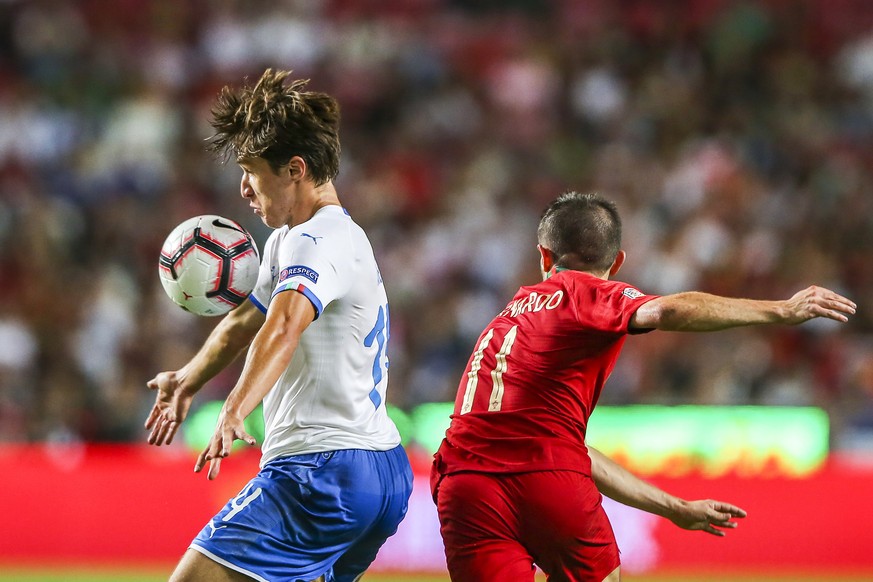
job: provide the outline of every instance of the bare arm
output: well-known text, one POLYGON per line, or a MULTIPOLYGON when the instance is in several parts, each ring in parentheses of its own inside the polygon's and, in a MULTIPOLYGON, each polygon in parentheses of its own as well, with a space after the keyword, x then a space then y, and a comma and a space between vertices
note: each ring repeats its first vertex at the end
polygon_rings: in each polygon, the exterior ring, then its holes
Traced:
POLYGON ((250 343, 264 322, 266 316, 250 301, 246 301, 221 320, 211 333, 202 347, 190 362, 177 372, 184 378, 185 384, 199 388, 234 361, 238 356, 250 343))
POLYGON ((264 322, 264 316, 251 301, 246 301, 222 319, 210 334, 204 344, 194 357, 179 370, 162 372, 147 383, 148 388, 156 390, 156 401, 145 423, 145 428, 151 431, 147 442, 155 445, 170 444, 187 413, 192 399, 204 384, 235 360, 251 341, 264 322))
POLYGON ((228 396, 220 413, 214 434, 205 450, 200 454, 195 465, 195 472, 199 472, 209 462, 208 478, 213 479, 218 475, 221 459, 230 453, 233 442, 240 439, 255 445, 254 438, 247 434, 243 427, 243 421, 264 398, 288 366, 297 347, 302 333, 315 318, 315 310, 311 302, 302 294, 290 290, 274 296, 265 322, 251 344, 244 368, 236 385, 228 396))
POLYGON ((600 492, 604 495, 623 504, 664 517, 683 529, 700 530, 719 536, 724 536, 725 532, 721 528, 735 528, 738 524, 731 518, 746 517, 746 512, 740 508, 727 503, 708 499, 704 500, 688 501, 676 497, 640 479, 613 461, 596 449, 588 446, 592 464, 592 476, 600 492))
POLYGON ((842 322, 849 321, 847 316, 855 313, 856 305, 851 301, 827 289, 812 286, 797 293, 789 299, 773 301, 730 298, 699 292, 687 292, 664 296, 650 301, 639 308, 631 320, 631 329, 655 329, 671 331, 713 331, 742 326, 777 323, 795 325, 820 316, 842 322))

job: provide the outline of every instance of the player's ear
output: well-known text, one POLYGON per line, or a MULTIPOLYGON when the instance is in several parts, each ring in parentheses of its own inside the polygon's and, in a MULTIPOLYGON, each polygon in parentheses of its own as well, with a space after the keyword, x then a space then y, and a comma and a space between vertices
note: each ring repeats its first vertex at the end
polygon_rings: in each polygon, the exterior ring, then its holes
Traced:
POLYGON ((626 258, 626 254, 624 250, 619 250, 613 263, 609 271, 609 277, 614 276, 620 269, 624 262, 626 258))
POLYGON ((299 156, 293 156, 285 166, 285 170, 292 181, 298 181, 303 179, 307 175, 308 169, 305 161, 299 156))
POLYGON ((550 272, 554 266, 554 258, 552 252, 548 249, 538 244, 537 248, 540 254, 540 262, 541 270, 544 275, 550 272))

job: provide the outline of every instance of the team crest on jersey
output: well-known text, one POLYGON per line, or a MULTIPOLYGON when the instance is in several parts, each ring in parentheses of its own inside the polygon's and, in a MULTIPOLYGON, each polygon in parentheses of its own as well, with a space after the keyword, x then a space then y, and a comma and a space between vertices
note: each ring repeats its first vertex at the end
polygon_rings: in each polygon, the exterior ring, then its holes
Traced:
POLYGON ((644 296, 644 294, 638 290, 630 287, 623 289, 622 294, 626 297, 630 299, 637 299, 644 296))
POLYGON ((294 265, 285 268, 281 271, 278 282, 280 283, 294 276, 302 276, 308 279, 314 283, 317 283, 319 276, 318 272, 308 267, 301 265, 294 265))

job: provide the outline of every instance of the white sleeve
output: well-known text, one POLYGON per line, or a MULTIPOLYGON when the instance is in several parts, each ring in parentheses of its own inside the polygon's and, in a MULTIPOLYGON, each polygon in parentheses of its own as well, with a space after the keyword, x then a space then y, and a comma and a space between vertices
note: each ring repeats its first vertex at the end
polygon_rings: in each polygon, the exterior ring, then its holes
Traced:
POLYGON ((353 274, 353 257, 346 237, 334 232, 331 236, 315 238, 309 234, 290 233, 277 248, 279 272, 276 286, 273 290, 270 298, 283 291, 292 290, 299 292, 308 298, 315 308, 317 318, 328 304, 348 292, 353 274))
POLYGON ((279 231, 275 230, 270 235, 264 245, 259 272, 258 279, 249 299, 262 312, 266 314, 269 304, 273 287, 273 270, 272 265, 276 262, 274 258, 279 241, 279 231))

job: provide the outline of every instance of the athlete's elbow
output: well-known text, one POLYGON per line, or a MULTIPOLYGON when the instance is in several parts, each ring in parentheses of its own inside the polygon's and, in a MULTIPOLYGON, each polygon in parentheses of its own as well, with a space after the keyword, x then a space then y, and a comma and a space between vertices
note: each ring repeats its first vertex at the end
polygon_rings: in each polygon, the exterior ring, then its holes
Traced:
POLYGON ((660 298, 649 302, 640 307, 635 314, 631 322, 632 327, 637 329, 676 330, 681 324, 680 310, 666 298, 660 298))

